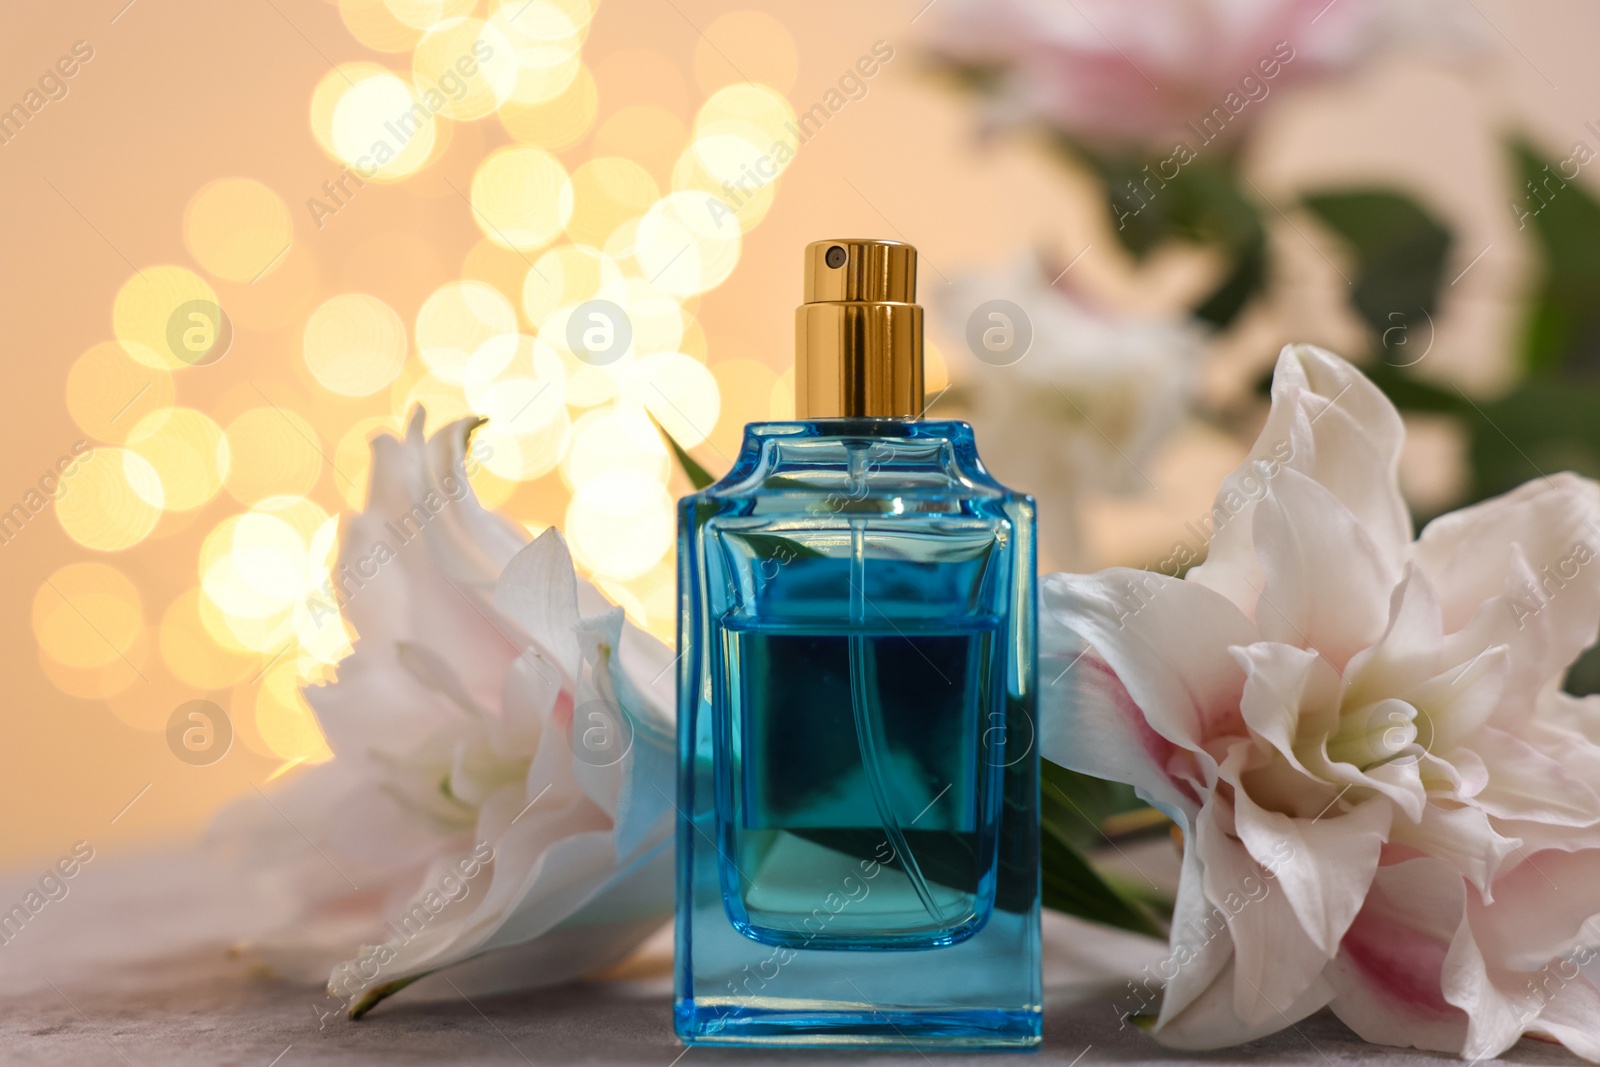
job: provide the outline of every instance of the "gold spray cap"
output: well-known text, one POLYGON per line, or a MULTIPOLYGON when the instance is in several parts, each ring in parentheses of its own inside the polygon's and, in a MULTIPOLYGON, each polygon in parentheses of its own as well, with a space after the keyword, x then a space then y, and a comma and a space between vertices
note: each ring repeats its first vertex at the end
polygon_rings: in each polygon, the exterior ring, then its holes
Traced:
POLYGON ((802 420, 848 417, 915 419, 923 409, 923 309, 915 303, 916 249, 901 242, 873 240, 835 240, 810 243, 805 250, 804 302, 796 311, 795 417, 802 420))

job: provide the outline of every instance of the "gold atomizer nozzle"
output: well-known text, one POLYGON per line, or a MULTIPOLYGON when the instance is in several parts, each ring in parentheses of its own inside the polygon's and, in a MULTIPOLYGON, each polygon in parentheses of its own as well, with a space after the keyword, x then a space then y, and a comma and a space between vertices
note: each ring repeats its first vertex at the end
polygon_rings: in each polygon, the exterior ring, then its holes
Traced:
POLYGON ((796 311, 795 417, 804 420, 846 417, 917 419, 923 409, 923 309, 915 303, 917 251, 910 245, 892 241, 854 239, 812 242, 805 249, 804 302, 796 311))

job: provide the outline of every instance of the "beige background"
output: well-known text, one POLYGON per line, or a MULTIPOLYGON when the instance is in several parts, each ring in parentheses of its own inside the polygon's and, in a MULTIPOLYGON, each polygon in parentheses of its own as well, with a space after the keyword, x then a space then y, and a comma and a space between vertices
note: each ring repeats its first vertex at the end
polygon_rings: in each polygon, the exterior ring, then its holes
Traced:
MULTIPOLYGON (((371 57, 323 0, 150 0, 7 4, 0 18, 0 103, 7 106, 77 40, 91 41, 96 56, 0 155, 5 283, 0 289, 0 499, 9 507, 81 436, 63 405, 66 369, 89 346, 111 339, 110 302, 135 265, 190 262, 180 234, 185 203, 207 180, 250 175, 277 190, 294 211, 295 251, 317 274, 310 301, 355 288, 380 294, 408 320, 425 294, 456 273, 478 233, 444 177, 463 187, 485 147, 505 138, 494 121, 458 127, 448 156, 403 185, 367 189, 319 233, 302 205, 337 168, 310 137, 309 94, 332 62, 371 57)), ((914 3, 724 3, 719 0, 609 0, 600 6, 584 54, 600 79, 600 120, 627 102, 660 101, 689 119, 706 93, 699 80, 725 77, 696 32, 732 9, 764 9, 788 26, 799 62, 789 101, 802 112, 880 38, 897 56, 797 157, 766 220, 747 237, 736 275, 699 302, 711 361, 742 356, 782 369, 789 361, 800 245, 826 235, 882 235, 913 241, 925 254, 923 303, 937 308, 941 279, 1041 248, 1069 257, 1088 244, 1080 281, 1130 306, 1159 306, 1194 288, 1208 265, 1177 255, 1135 276, 1078 180, 1021 139, 978 140, 976 107, 932 76, 917 52, 914 3), (659 52, 670 64, 649 76, 605 56, 638 47, 659 52)), ((1492 54, 1472 77, 1396 59, 1335 90, 1312 90, 1273 109, 1250 166, 1255 180, 1275 200, 1333 180, 1397 179, 1460 227, 1454 274, 1487 246, 1487 255, 1451 291, 1425 369, 1489 391, 1505 380, 1503 348, 1523 263, 1495 139, 1512 126, 1527 125, 1553 154, 1562 154, 1600 112, 1600 71, 1589 52, 1600 35, 1600 7, 1580 0, 1478 0, 1492 54)), ((42 515, 0 551, 0 642, 8 671, 0 709, 0 864, 29 866, 87 839, 104 854, 199 830, 219 805, 264 780, 276 764, 240 746, 211 768, 179 764, 156 729, 137 729, 100 702, 65 697, 42 674, 28 611, 43 578, 64 563, 91 556, 42 515)), ((1341 310, 1340 281, 1307 221, 1274 234, 1286 262, 1282 289, 1208 364, 1205 381, 1213 399, 1235 394, 1286 339, 1318 340, 1358 352, 1362 335, 1341 310)), ((1185 430, 1152 471, 1160 490, 1136 501, 1092 501, 1087 525, 1097 559, 1141 563, 1202 509, 1238 446, 1208 430, 1185 430)), ((222 363, 179 380, 178 402, 206 407, 255 381, 302 398, 313 422, 335 436, 352 409, 313 393, 298 355, 298 327, 241 333, 222 363)), ((200 536, 235 506, 224 496, 112 562, 143 588, 166 590, 191 577, 200 536)), ((1422 493, 1449 481, 1450 437, 1420 432, 1407 474, 1422 493)), ((146 723, 163 721, 173 695, 152 682, 146 723)), ((312 496, 330 510, 341 500, 325 476, 312 496)), ((765 413, 725 411, 729 423, 765 413)), ((170 591, 147 598, 158 612, 170 591)))

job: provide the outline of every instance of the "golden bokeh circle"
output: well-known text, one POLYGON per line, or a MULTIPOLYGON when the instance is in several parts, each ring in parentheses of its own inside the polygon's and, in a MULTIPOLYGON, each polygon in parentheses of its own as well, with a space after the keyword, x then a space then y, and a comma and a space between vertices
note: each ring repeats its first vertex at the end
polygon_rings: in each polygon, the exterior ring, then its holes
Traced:
POLYGON ((126 352, 138 362, 157 369, 172 370, 193 365, 195 360, 187 354, 174 351, 170 339, 174 320, 188 306, 201 302, 217 307, 217 294, 207 282, 194 272, 180 266, 162 265, 141 269, 119 289, 113 304, 113 332, 126 352))
POLYGON ((378 51, 391 52, 411 51, 422 37, 423 30, 400 21, 385 0, 338 0, 341 18, 353 36, 362 43, 378 51))
POLYGON ((560 161, 536 146, 518 145, 498 149, 481 164, 473 178, 470 197, 475 220, 486 237, 508 247, 526 251, 540 248, 554 240, 562 231, 573 211, 573 187, 560 161))
POLYGON ((256 279, 282 260, 292 242, 293 231, 288 208, 280 196, 261 182, 241 177, 230 177, 209 182, 192 196, 185 211, 183 230, 185 246, 206 271, 230 281, 248 282, 256 279))
POLYGON ((260 657, 217 643, 203 621, 200 612, 201 593, 192 587, 178 596, 169 606, 162 619, 158 639, 158 648, 163 661, 177 679, 201 689, 220 689, 248 679, 259 669, 260 657))
POLYGON ((641 358, 631 372, 623 394, 627 401, 648 412, 665 431, 684 448, 694 447, 712 435, 721 414, 721 396, 716 378, 704 364, 681 352, 655 353, 641 358))
POLYGON ((573 194, 573 209, 566 226, 567 235, 574 243, 602 247, 611 234, 625 221, 642 216, 659 199, 660 191, 655 179, 638 163, 624 157, 606 156, 588 160, 573 171, 571 178, 573 194))
POLYGON ((108 666, 125 654, 144 627, 141 596, 132 581, 113 566, 97 562, 78 562, 58 568, 39 587, 32 602, 32 630, 42 652, 66 667, 85 669, 108 666))
POLYGON ((431 28, 417 46, 413 56, 413 82, 424 107, 435 114, 460 122, 486 117, 510 98, 516 86, 518 73, 517 48, 499 27, 471 17, 444 21, 431 28))
POLYGON ((717 197, 702 191, 678 191, 656 202, 640 220, 636 238, 636 257, 645 276, 660 288, 681 298, 694 295, 718 286, 730 275, 740 255, 742 230, 735 214, 717 197))
POLYGON ((154 467, 137 453, 119 448, 95 449, 92 460, 82 463, 55 503, 54 510, 58 521, 69 537, 84 547, 101 551, 120 551, 144 540, 155 527, 162 513, 162 505, 150 501, 162 499, 162 482, 154 467))
POLYGON ((611 257, 592 247, 580 245, 562 245, 544 252, 525 272, 521 287, 522 309, 529 321, 540 325, 541 331, 548 330, 549 344, 565 349, 564 322, 550 329, 547 320, 561 308, 571 308, 602 295, 620 303, 625 284, 623 272, 611 257))
POLYGON ((598 577, 625 581, 651 570, 671 548, 675 526, 674 506, 664 487, 647 473, 629 469, 617 469, 597 475, 577 487, 566 513, 565 531, 576 561, 598 577))
POLYGON ((418 311, 415 327, 415 339, 420 358, 430 371, 444 382, 457 385, 463 381, 469 361, 486 345, 509 360, 515 347, 518 324, 516 311, 502 292, 484 283, 471 280, 447 282, 433 292, 418 311))
POLYGON ((561 473, 564 482, 575 489, 617 470, 633 471, 657 485, 664 485, 670 473, 671 463, 667 448, 658 431, 641 408, 630 405, 612 405, 586 412, 573 423, 571 445, 561 463, 561 473))
POLYGON ((127 449, 145 460, 155 472, 160 482, 159 492, 152 492, 142 483, 130 480, 130 485, 150 505, 174 511, 188 511, 205 504, 219 492, 228 473, 231 457, 227 440, 221 429, 207 414, 191 408, 169 407, 150 412, 133 427, 125 442, 127 449))
POLYGON ((469 16, 477 5, 477 0, 381 0, 394 19, 403 25, 422 31, 428 31, 443 22, 469 16))
POLYGON ((276 665, 265 674, 256 688, 254 707, 254 725, 260 736, 276 755, 282 759, 318 763, 333 757, 314 713, 301 694, 301 680, 297 664, 291 660, 276 665))
POLYGON ((403 367, 408 353, 405 324, 396 311, 378 297, 362 293, 336 295, 319 306, 308 319, 303 333, 302 356, 312 375, 323 387, 342 396, 359 397, 379 392, 393 382, 403 367))
POLYGON ((131 358, 122 344, 103 342, 92 347, 76 360, 68 373, 66 385, 66 406, 77 425, 91 436, 107 442, 120 443, 140 419, 150 412, 170 405, 176 395, 170 372, 131 358))
POLYGON ((230 494, 241 503, 251 505, 269 497, 308 494, 319 482, 324 464, 317 432, 301 415, 283 408, 267 406, 246 410, 231 420, 226 429, 231 461, 225 484, 230 494))
POLYGON ((552 150, 567 148, 581 140, 593 124, 598 111, 599 95, 594 75, 579 63, 567 83, 548 99, 525 103, 514 98, 499 107, 498 116, 505 129, 520 142, 552 150))
MULTIPOLYGON (((352 63, 339 66, 322 79, 312 97, 312 129, 322 147, 362 181, 393 182, 418 171, 432 159, 438 140, 438 122, 408 81, 376 63, 352 63)), ((359 194, 359 187, 347 181, 346 192, 336 199, 323 190, 317 199, 330 214, 342 208, 345 196, 359 194)))

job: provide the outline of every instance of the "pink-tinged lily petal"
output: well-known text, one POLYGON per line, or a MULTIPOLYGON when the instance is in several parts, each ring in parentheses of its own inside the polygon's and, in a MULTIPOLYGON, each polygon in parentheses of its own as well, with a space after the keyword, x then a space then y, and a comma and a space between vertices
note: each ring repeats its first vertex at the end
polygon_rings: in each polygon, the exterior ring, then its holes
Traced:
POLYGON ((1288 1012, 1319 980, 1328 959, 1309 937, 1289 901, 1262 864, 1256 861, 1242 844, 1217 824, 1229 815, 1216 797, 1196 821, 1194 846, 1202 861, 1204 891, 1214 910, 1207 919, 1225 923, 1234 948, 1233 1012, 1239 1021, 1250 1027, 1277 1021, 1277 1028, 1298 1021, 1288 1012))
POLYGON ((1487 814, 1498 819, 1514 819, 1571 827, 1593 827, 1600 823, 1600 798, 1591 787, 1564 768, 1559 761, 1539 752, 1518 737, 1504 731, 1489 728, 1480 732, 1478 742, 1472 746, 1488 771, 1488 781, 1475 800, 1487 814))
POLYGON ((1494 880, 1507 858, 1521 846, 1521 840, 1503 836, 1480 809, 1470 806, 1449 806, 1428 804, 1418 821, 1397 820, 1391 827, 1389 838, 1392 843, 1416 854, 1429 856, 1448 864, 1460 878, 1466 879, 1482 894, 1491 894, 1494 880))
POLYGON ((560 671, 563 679, 570 684, 577 677, 579 656, 576 636, 579 614, 577 583, 570 554, 558 530, 549 528, 508 562, 495 593, 495 606, 516 624, 560 671))
POLYGON ((1362 908, 1342 941, 1340 953, 1325 974, 1337 993, 1330 1004, 1334 1013, 1363 1039, 1374 1043, 1458 1053, 1466 1037, 1467 1014, 1446 1000, 1441 989, 1444 964, 1457 930, 1465 924, 1465 887, 1458 874, 1436 860, 1416 859, 1379 869, 1362 908))
POLYGON ((1302 765, 1294 749, 1302 732, 1314 737, 1335 731, 1339 713, 1340 679, 1317 652, 1289 644, 1262 641, 1244 648, 1230 648, 1230 653, 1247 675, 1240 705, 1242 716, 1250 729, 1270 744, 1303 773, 1310 774, 1302 765))
MULTIPOLYGON (((1213 997, 1212 987, 1231 964, 1234 946, 1204 889, 1204 869, 1197 850, 1186 846, 1182 861, 1182 871, 1172 917, 1169 955, 1155 966, 1156 976, 1165 983, 1156 1027, 1159 1032, 1186 1013, 1192 1004, 1213 997)), ((1219 1009, 1231 1016, 1231 981, 1222 992, 1219 1009)), ((1186 816, 1180 824, 1187 841, 1194 834, 1194 817, 1186 816)), ((1204 1012, 1208 1017, 1215 1013, 1212 1008, 1204 1012)))
POLYGON ((1334 668, 1341 671, 1354 655, 1376 643, 1388 624, 1390 595, 1398 578, 1355 516, 1326 488, 1297 471, 1288 468, 1275 479, 1254 515, 1255 547, 1266 578, 1256 608, 1256 622, 1266 640, 1312 648, 1328 658, 1334 668))
MULTIPOLYGON (((1193 755, 1155 732, 1109 665, 1064 631, 1060 637, 1078 649, 1040 690, 1040 752, 1043 757, 1062 766, 1132 785, 1141 798, 1181 823, 1198 811, 1202 775, 1193 755)), ((1049 675, 1051 660, 1063 658, 1050 650, 1052 625, 1046 612, 1041 622, 1042 660, 1049 675)))
POLYGON ((1042 581, 1041 615, 1053 615, 1091 645, 1114 671, 1152 728, 1165 739, 1181 747, 1198 751, 1210 738, 1239 734, 1242 729, 1239 700, 1245 678, 1227 651, 1228 645, 1247 645, 1257 639, 1253 625, 1224 597, 1192 583, 1144 571, 1118 568, 1094 576, 1050 575, 1042 581), (1192 640, 1198 632, 1209 636, 1205 643, 1192 640))
POLYGON ((1435 676, 1440 670, 1440 645, 1444 635, 1441 613, 1436 596, 1426 574, 1412 562, 1406 562, 1399 583, 1391 595, 1388 627, 1377 643, 1353 657, 1345 672, 1347 687, 1346 699, 1353 703, 1368 704, 1392 695, 1409 691, 1418 682, 1435 676))
MULTIPOLYGON (((1532 1004, 1538 1006, 1538 1015, 1526 1026, 1526 1032, 1558 1042, 1577 1055, 1592 1062, 1600 1062, 1600 988, 1578 968, 1574 958, 1554 962, 1538 979, 1529 993, 1532 1004)), ((1591 962, 1596 956, 1592 952, 1584 954, 1591 962)))
POLYGON ((1531 482, 1507 494, 1435 519, 1419 535, 1414 557, 1428 571, 1439 594, 1448 632, 1464 628, 1484 611, 1500 636, 1485 643, 1510 645, 1514 667, 1507 694, 1516 698, 1499 717, 1511 729, 1533 713, 1533 703, 1544 686, 1561 677, 1567 666, 1592 642, 1600 625, 1600 581, 1593 576, 1600 563, 1600 485, 1565 473, 1531 482), (1506 580, 1512 571, 1520 572, 1512 583, 1506 580))
POLYGON ((1217 525, 1204 563, 1189 572, 1190 579, 1221 592, 1247 612, 1255 602, 1263 580, 1255 542, 1254 513, 1283 470, 1296 470, 1329 489, 1364 529, 1387 569, 1399 570, 1412 537, 1409 514, 1398 488, 1398 465, 1404 429, 1391 402, 1351 364, 1313 345, 1288 345, 1281 352, 1274 372, 1272 410, 1246 461, 1224 480, 1212 512, 1227 519, 1217 525))
POLYGON ((1574 852, 1548 851, 1518 854, 1495 880, 1495 898, 1491 901, 1472 902, 1469 906, 1474 934, 1485 956, 1511 969, 1534 971, 1552 959, 1570 953, 1589 940, 1581 935, 1586 923, 1600 914, 1600 848, 1574 852))
POLYGON ((1524 976, 1504 967, 1500 961, 1486 958, 1476 940, 1474 927, 1469 919, 1458 927, 1442 969, 1440 983, 1447 1000, 1467 1014, 1467 1031, 1460 1050, 1460 1056, 1476 1061, 1496 1057, 1516 1043, 1530 1021, 1527 1006, 1518 994, 1518 988, 1525 980, 1524 976))
POLYGON ((1418 743, 1429 752, 1444 755, 1454 752, 1458 747, 1471 743, 1491 720, 1502 703, 1505 687, 1511 671, 1511 655, 1508 646, 1500 645, 1483 650, 1466 663, 1448 669, 1418 686, 1397 691, 1418 710, 1418 743))
POLYGON ((1294 818, 1258 807, 1244 789, 1235 790, 1235 820, 1240 839, 1258 863, 1269 864, 1308 937, 1330 959, 1361 906, 1378 865, 1381 850, 1395 811, 1386 798, 1372 797, 1344 813, 1334 812, 1309 819, 1294 818))

